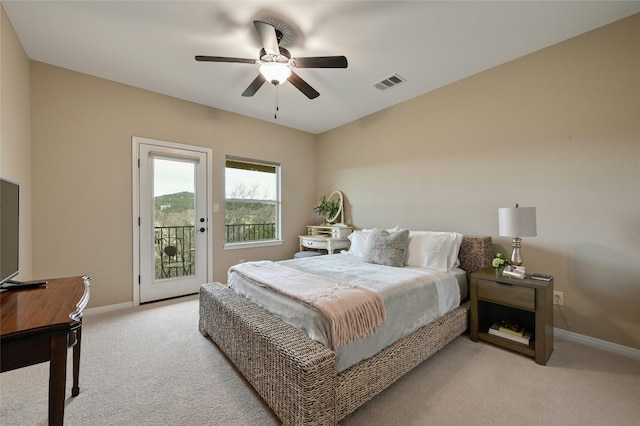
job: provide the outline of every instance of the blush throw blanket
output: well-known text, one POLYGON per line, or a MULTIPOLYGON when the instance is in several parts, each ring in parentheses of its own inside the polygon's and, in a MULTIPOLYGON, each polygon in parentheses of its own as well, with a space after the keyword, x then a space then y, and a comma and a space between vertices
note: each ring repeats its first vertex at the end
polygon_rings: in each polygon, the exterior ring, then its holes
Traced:
POLYGON ((299 301, 311 307, 319 312, 329 321, 331 346, 334 350, 338 347, 352 342, 359 338, 372 335, 378 326, 386 320, 385 306, 382 297, 375 292, 365 288, 297 270, 269 261, 260 261, 239 264, 230 268, 229 273, 236 271, 263 287, 299 301))

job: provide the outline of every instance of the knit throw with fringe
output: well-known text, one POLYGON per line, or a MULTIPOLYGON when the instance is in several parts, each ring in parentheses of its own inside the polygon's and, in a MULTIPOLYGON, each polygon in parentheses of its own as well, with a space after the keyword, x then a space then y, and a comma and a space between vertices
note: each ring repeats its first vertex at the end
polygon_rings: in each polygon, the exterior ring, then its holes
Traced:
POLYGON ((321 313, 329 322, 331 326, 330 335, 331 349, 353 342, 359 338, 368 336, 374 333, 377 326, 383 323, 386 319, 386 312, 384 302, 381 296, 371 290, 358 286, 326 278, 321 276, 300 271, 269 261, 259 261, 239 264, 231 267, 230 272, 235 271, 250 279, 260 286, 294 299, 311 307, 321 313))

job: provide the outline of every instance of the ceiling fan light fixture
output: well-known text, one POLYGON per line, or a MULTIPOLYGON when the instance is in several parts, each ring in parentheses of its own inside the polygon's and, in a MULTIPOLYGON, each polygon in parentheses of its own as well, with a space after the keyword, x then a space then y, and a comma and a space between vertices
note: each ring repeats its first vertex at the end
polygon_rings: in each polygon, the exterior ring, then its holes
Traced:
POLYGON ((259 53, 258 59, 199 55, 195 57, 196 61, 218 62, 252 64, 260 65, 258 75, 242 93, 242 97, 252 97, 262 86, 267 81, 276 86, 288 81, 298 90, 309 99, 315 99, 321 94, 311 86, 297 74, 292 71, 292 67, 299 68, 347 68, 348 62, 346 56, 325 56, 292 58, 290 52, 279 44, 284 39, 282 30, 276 29, 273 24, 257 20, 253 21, 262 46, 259 53))
POLYGON ((259 70, 266 80, 276 86, 283 83, 290 77, 291 73, 290 67, 286 64, 281 63, 277 62, 266 62, 261 64, 259 70))

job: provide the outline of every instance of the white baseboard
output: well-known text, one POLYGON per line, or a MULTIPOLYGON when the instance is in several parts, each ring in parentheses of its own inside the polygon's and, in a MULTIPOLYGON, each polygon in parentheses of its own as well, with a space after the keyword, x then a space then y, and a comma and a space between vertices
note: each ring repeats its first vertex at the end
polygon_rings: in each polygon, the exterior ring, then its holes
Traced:
POLYGON ((626 346, 591 337, 568 331, 568 330, 558 328, 554 328, 554 336, 560 337, 600 349, 610 352, 629 357, 640 360, 640 350, 626 346))
POLYGON ((133 302, 123 302, 125 303, 116 304, 85 309, 83 312, 83 315, 88 316, 101 313, 110 312, 127 309, 133 308, 133 302))

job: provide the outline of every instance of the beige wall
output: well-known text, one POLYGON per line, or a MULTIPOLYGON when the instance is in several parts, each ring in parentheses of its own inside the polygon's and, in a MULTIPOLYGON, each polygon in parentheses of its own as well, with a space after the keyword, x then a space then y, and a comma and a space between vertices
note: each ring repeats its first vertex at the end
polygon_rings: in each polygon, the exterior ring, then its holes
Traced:
POLYGON ((314 198, 316 137, 310 134, 165 96, 38 62, 31 62, 34 205, 34 270, 40 276, 65 276, 88 274, 92 277, 91 307, 132 301, 132 135, 211 148, 213 152, 213 202, 224 204, 224 159, 226 154, 280 162, 282 166, 283 222, 284 246, 224 251, 224 213, 213 213, 214 251, 214 280, 225 282, 228 268, 240 260, 290 258, 298 248, 296 236, 302 232, 311 215, 314 198))
POLYGON ((31 122, 30 101, 29 60, 3 8, 0 6, 0 176, 18 183, 21 187, 20 232, 19 274, 16 279, 27 280, 32 278, 32 263, 31 250, 32 246, 31 209, 31 122))
POLYGON ((523 255, 527 269, 555 275, 555 289, 564 292, 565 305, 562 312, 555 308, 555 326, 578 333, 640 349, 640 133, 640 14, 629 18, 495 68, 320 135, 317 194, 340 188, 348 199, 348 218, 356 227, 393 226, 491 235, 495 242, 509 248, 511 240, 498 236, 497 209, 515 204, 537 207, 538 237, 523 239, 523 255))

